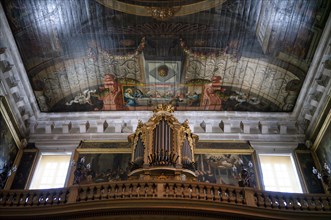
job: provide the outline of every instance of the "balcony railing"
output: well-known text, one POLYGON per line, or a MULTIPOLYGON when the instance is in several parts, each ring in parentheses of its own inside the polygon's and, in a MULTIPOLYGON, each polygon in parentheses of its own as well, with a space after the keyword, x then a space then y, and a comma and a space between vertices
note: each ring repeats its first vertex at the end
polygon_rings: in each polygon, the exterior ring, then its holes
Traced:
MULTIPOLYGON (((179 208, 177 202, 188 204, 188 205, 199 202, 200 206, 196 207, 192 206, 190 209, 200 209, 204 207, 210 207, 216 211, 218 204, 227 206, 229 212, 231 208, 242 209, 241 213, 252 216, 258 216, 268 218, 271 216, 275 218, 283 216, 285 219, 290 216, 307 215, 311 217, 315 216, 318 219, 326 218, 331 216, 331 196, 324 194, 303 194, 271 192, 256 190, 252 188, 247 188, 205 183, 194 182, 166 181, 125 181, 121 182, 110 182, 87 185, 75 185, 67 188, 40 190, 4 190, 0 191, 0 216, 7 216, 5 217, 27 215, 24 211, 32 207, 38 210, 36 207, 67 207, 65 212, 70 213, 70 206, 75 203, 75 213, 81 204, 81 211, 86 211, 90 208, 85 204, 91 204, 98 201, 101 202, 121 201, 126 201, 135 200, 142 204, 147 200, 157 204, 158 201, 165 201, 179 208)), ((42 208, 40 213, 45 215, 42 208)), ((114 204, 110 207, 117 208, 114 204)), ((63 209, 58 211, 63 213, 63 209)), ((98 209, 93 206, 94 210, 98 209)), ((167 205, 168 208, 172 206, 167 205)))

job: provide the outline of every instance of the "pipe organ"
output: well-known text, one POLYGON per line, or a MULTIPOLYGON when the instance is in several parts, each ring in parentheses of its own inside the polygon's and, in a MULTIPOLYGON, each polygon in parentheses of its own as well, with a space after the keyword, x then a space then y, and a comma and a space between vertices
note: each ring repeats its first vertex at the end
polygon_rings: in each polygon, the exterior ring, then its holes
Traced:
POLYGON ((191 133, 187 120, 181 124, 173 115, 174 107, 170 105, 158 105, 153 112, 154 112, 153 116, 145 123, 139 121, 136 131, 128 137, 132 150, 132 157, 130 165, 131 171, 129 175, 131 179, 144 178, 142 179, 159 178, 176 179, 185 178, 185 180, 195 179, 195 169, 194 150, 196 143, 198 140, 198 136, 191 133))

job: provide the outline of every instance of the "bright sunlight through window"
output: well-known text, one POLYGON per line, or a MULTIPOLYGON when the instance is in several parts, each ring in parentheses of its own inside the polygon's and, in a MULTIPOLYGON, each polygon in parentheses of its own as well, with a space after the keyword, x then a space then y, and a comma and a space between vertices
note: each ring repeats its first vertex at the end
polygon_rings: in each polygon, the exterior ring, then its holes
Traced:
POLYGON ((298 193, 302 193, 302 190, 294 164, 292 157, 289 155, 268 155, 260 154, 259 156, 261 164, 262 169, 263 179, 265 190, 270 191, 289 192, 298 193))
POLYGON ((64 187, 64 184, 66 179, 71 155, 64 155, 60 154, 62 155, 41 155, 41 157, 38 164, 33 177, 32 182, 30 186, 30 189, 40 189, 59 188, 64 187))

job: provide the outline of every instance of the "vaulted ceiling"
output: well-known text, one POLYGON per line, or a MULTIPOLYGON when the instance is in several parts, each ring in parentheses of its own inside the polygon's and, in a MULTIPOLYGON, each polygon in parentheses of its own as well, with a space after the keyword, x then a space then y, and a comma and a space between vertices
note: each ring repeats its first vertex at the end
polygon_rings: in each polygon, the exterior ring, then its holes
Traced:
POLYGON ((240 1, 236 0, 202 1, 118 1, 96 0, 83 1, 37 0, 15 0, 3 2, 6 14, 41 112, 58 112, 132 110, 147 110, 159 103, 175 105, 177 110, 253 111, 262 112, 288 112, 292 111, 309 67, 330 10, 330 1, 266 1, 254 0, 240 1))
POLYGON ((304 140, 304 131, 316 131, 316 125, 309 127, 309 121, 319 122, 326 108, 323 103, 328 101, 326 92, 330 87, 330 73, 323 65, 328 53, 327 45, 329 41, 331 2, 327 0, 163 0, 67 0, 2 0, 0 40, 8 37, 7 43, 11 48, 0 56, 0 60, 7 59, 16 67, 0 77, 4 84, 0 89, 2 95, 8 93, 15 115, 21 115, 19 126, 28 133, 33 140, 67 139, 70 132, 83 135, 69 138, 84 139, 89 132, 92 138, 104 139, 109 134, 114 134, 114 138, 123 139, 118 133, 132 133, 139 119, 147 119, 149 112, 158 104, 173 104, 180 121, 189 119, 193 130, 204 139, 237 139, 266 141, 273 140, 304 140))

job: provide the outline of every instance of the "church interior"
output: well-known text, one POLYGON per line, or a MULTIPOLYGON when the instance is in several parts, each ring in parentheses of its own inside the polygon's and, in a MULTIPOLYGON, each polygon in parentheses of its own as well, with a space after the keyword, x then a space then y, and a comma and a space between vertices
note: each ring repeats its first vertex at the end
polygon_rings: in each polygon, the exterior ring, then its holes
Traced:
POLYGON ((331 1, 327 0, 69 0, 0 0, 0 7, 0 197, 0 219, 143 219, 158 218, 166 220, 177 219, 330 219, 331 213, 331 1))

